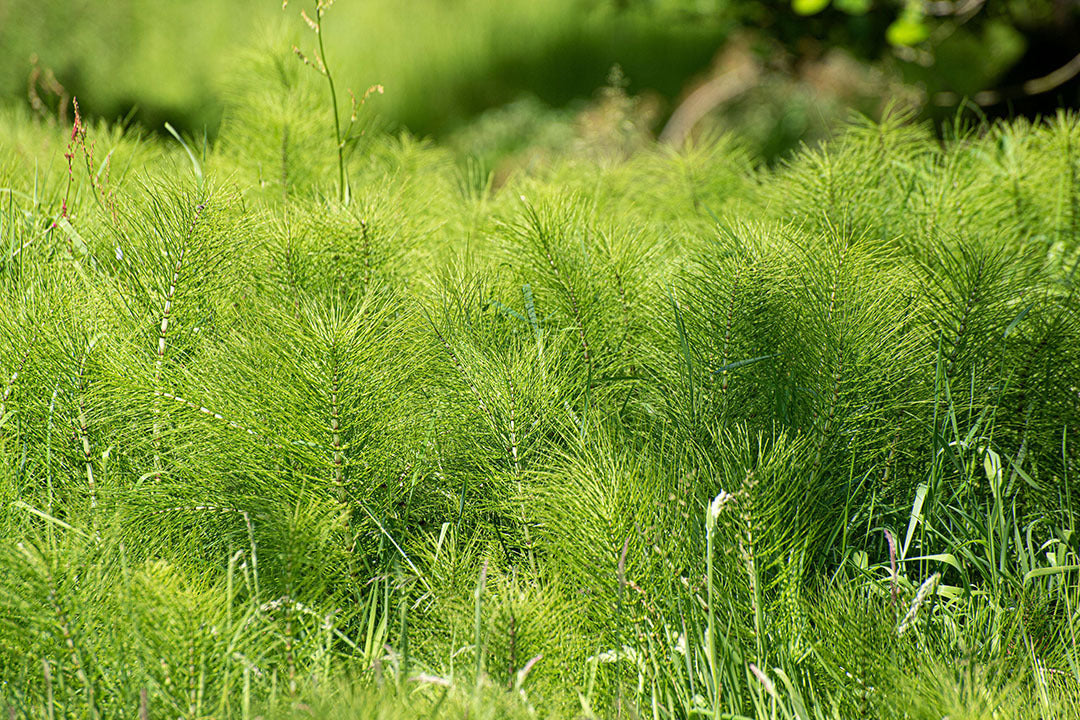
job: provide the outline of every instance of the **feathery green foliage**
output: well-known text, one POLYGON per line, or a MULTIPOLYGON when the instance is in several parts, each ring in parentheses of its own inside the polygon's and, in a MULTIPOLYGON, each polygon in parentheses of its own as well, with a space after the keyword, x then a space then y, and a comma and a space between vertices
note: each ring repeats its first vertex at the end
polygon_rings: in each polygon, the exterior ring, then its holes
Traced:
POLYGON ((266 50, 244 67, 219 144, 163 143, 79 121, 70 136, 9 110, 0 117, 0 703, 12 717, 549 716, 767 718, 1074 717, 1080 677, 1077 652, 1080 381, 1080 118, 959 129, 942 144, 901 115, 877 124, 855 119, 838 139, 766 172, 724 138, 621 158, 587 152, 497 186, 426 142, 372 132, 345 157, 349 192, 344 198, 324 100, 295 90, 296 67, 266 50))

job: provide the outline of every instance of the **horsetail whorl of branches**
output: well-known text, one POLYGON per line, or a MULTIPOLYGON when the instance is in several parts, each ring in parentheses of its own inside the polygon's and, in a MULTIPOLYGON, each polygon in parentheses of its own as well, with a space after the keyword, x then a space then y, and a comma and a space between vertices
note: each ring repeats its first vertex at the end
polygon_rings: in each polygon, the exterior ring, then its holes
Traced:
POLYGON ((1080 117, 976 126, 942 139, 905 117, 852 121, 831 141, 764 168, 726 136, 597 162, 585 151, 490 181, 430 142, 369 132, 341 118, 324 42, 326 2, 302 13, 316 49, 299 51, 316 76, 274 48, 242 57, 219 140, 203 150, 78 119, 75 134, 0 109, 0 279, 0 715, 19 717, 493 717, 812 718, 1073 718, 1080 689, 1077 648, 1080 389, 1080 117))

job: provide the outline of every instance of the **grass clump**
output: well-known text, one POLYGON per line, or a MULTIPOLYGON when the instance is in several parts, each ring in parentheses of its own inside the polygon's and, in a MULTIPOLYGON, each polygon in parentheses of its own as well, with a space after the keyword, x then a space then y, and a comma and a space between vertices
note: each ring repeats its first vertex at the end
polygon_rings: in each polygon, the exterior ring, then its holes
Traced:
POLYGON ((268 54, 253 62, 217 145, 161 143, 100 125, 62 132, 7 110, 0 162, 0 703, 10 716, 352 717, 521 716, 776 718, 1073 717, 1078 689, 1076 493, 1080 364, 1077 282, 1080 120, 1073 115, 959 131, 942 144, 902 118, 852 123, 838 139, 765 171, 723 137, 675 151, 648 147, 627 158, 585 153, 494 183, 426 142, 372 132, 351 156, 314 137, 328 127, 317 97, 290 91, 293 66, 268 54))

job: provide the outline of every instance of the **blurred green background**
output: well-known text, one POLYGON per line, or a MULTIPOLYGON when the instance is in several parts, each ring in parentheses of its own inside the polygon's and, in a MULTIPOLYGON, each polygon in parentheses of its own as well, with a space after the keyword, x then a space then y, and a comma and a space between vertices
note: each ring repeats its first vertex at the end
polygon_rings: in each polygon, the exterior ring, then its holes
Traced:
MULTIPOLYGON (((605 115, 589 112, 617 97, 630 100, 620 122, 628 121, 648 137, 663 134, 675 114, 695 131, 715 125, 741 134, 758 155, 774 160, 798 142, 822 135, 838 116, 853 108, 874 115, 889 98, 914 107, 927 118, 951 118, 964 102, 988 116, 1049 113, 1057 106, 1080 106, 1080 0, 389 0, 338 0, 324 18, 327 55, 341 86, 360 92, 378 82, 387 90, 368 105, 384 124, 439 138, 465 153, 502 156, 528 146, 555 146, 605 115)), ((58 119, 73 94, 88 115, 138 123, 158 133, 166 121, 190 134, 214 137, 239 57, 250 46, 277 47, 285 57, 294 43, 309 48, 314 40, 299 14, 306 4, 292 1, 285 10, 277 0, 0 0, 0 101, 30 103, 43 120, 58 119)))

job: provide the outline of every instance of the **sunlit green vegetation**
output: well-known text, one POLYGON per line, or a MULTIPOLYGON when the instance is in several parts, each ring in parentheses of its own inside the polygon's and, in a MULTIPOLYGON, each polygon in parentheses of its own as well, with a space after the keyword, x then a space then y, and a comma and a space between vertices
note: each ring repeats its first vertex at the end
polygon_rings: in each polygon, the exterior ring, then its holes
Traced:
POLYGON ((1080 414, 1080 117, 950 129, 944 142, 902 113, 847 123, 833 141, 767 169, 729 135, 702 136, 675 150, 643 141, 629 120, 567 141, 571 150, 499 178, 431 143, 373 128, 365 104, 352 131, 337 131, 323 79, 281 46, 238 55, 218 139, 149 137, 100 122, 50 123, 18 107, 0 115, 0 710, 12 717, 147 717, 1074 718, 1080 694, 1078 545, 1080 414))

